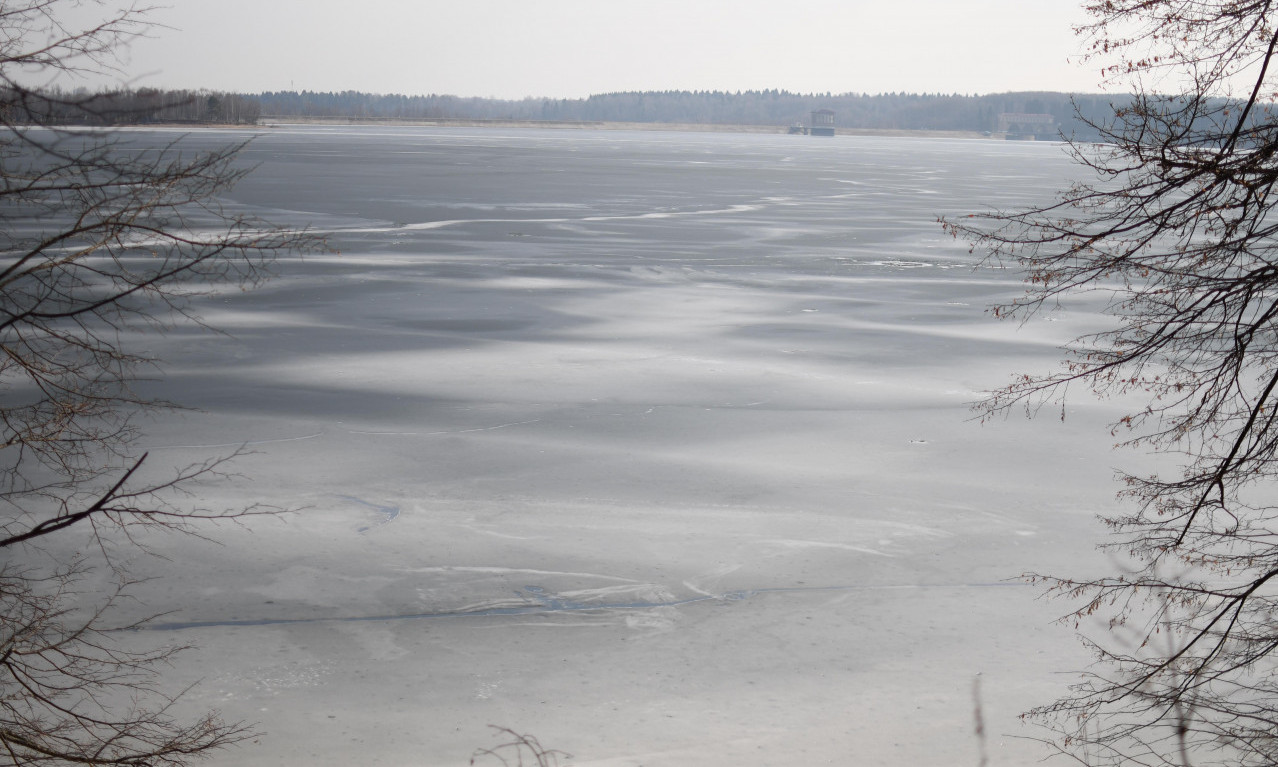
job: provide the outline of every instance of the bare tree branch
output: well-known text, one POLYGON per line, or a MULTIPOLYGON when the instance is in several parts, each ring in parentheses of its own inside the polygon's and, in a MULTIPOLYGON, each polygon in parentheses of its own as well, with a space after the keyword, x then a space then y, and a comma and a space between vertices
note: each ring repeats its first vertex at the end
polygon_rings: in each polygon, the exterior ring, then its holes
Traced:
POLYGON ((984 253, 988 264, 1017 265, 1026 274, 1026 293, 994 313, 1022 320, 1086 292, 1105 297, 1112 327, 1076 340, 1059 370, 1043 375, 1021 375, 981 403, 985 415, 1051 404, 1066 408, 1068 388, 1080 385, 1099 397, 1139 395, 1144 404, 1112 425, 1122 444, 1176 457, 1179 467, 1158 476, 1125 476, 1123 495, 1132 509, 1104 519, 1113 535, 1101 545, 1132 565, 1132 572, 1081 582, 1058 576, 1027 576, 1080 605, 1063 620, 1107 617, 1108 633, 1089 641, 1100 662, 1067 697, 1030 713, 1056 732, 1055 748, 1086 765, 1271 765, 1278 762, 1278 508, 1274 492, 1278 468, 1278 168, 1278 87, 1272 67, 1278 47, 1278 10, 1270 0, 1096 0, 1087 4, 1092 21, 1079 29, 1108 82, 1134 86, 1137 94, 1108 122, 1096 125, 1104 144, 1072 144, 1069 151, 1094 179, 1069 186, 1051 205, 945 222, 946 227, 984 253), (1144 85, 1150 82, 1177 87, 1161 93, 1144 85))
POLYGON ((210 513, 191 507, 181 495, 195 482, 222 474, 226 455, 160 476, 141 470, 148 456, 134 452, 139 415, 174 406, 136 394, 134 383, 159 369, 159 361, 132 346, 130 338, 200 321, 192 308, 192 297, 227 286, 251 287, 266 277, 274 256, 317 247, 315 238, 227 212, 216 200, 247 171, 236 163, 242 144, 208 152, 190 152, 180 140, 161 146, 133 143, 126 134, 69 127, 67 122, 109 123, 124 101, 31 87, 84 73, 112 72, 120 46, 151 29, 145 7, 135 5, 118 12, 93 0, 18 0, 0 3, 0 553, 0 765, 141 765, 175 767, 252 735, 245 724, 221 722, 215 712, 187 723, 172 713, 173 698, 162 693, 156 674, 179 648, 145 653, 131 650, 113 609, 134 582, 110 553, 114 545, 138 545, 133 532, 140 525, 195 533, 194 522, 271 512, 257 507, 210 513), (92 566, 89 554, 61 562, 44 543, 78 528, 97 541, 101 564, 119 583, 106 595, 84 585, 92 566), (66 24, 63 13, 71 5, 99 5, 104 20, 85 29, 66 24))

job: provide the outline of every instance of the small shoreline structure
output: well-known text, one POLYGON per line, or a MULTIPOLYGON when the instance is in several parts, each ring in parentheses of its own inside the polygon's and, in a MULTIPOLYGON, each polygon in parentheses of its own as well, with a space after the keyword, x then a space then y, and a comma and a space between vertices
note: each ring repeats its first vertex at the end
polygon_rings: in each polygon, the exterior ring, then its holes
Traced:
POLYGON ((1006 140, 1035 141, 1040 136, 1056 136, 1059 132, 1056 120, 1051 114, 1039 113, 999 113, 997 120, 997 129, 993 135, 1000 135, 1006 140))
POLYGON ((823 108, 811 112, 811 126, 808 131, 809 136, 830 137, 835 136, 835 111, 823 108))

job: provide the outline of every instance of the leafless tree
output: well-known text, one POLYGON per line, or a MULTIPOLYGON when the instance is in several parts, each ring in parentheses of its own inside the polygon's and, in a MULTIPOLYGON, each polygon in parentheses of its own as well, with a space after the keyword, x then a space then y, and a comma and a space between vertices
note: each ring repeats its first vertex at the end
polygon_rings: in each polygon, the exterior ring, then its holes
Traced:
POLYGON ((121 639, 113 607, 131 583, 111 545, 128 542, 140 526, 185 529, 196 520, 239 516, 255 510, 203 511, 191 507, 180 493, 189 483, 219 472, 221 458, 167 475, 148 470, 134 448, 138 415, 169 405, 136 394, 138 377, 153 374, 157 361, 138 349, 138 337, 195 321, 191 299, 206 289, 256 284, 276 254, 312 248, 312 238, 230 214, 218 206, 218 196, 242 176, 234 146, 206 153, 188 151, 180 141, 159 147, 131 143, 128 134, 68 127, 67 113, 101 118, 102 100, 47 88, 77 74, 110 72, 120 47, 150 28, 145 10, 69 0, 0 0, 0 765, 179 765, 250 735, 250 728, 209 715, 188 723, 173 715, 173 699, 161 694, 155 672, 176 650, 137 652, 121 639), (66 561, 51 544, 72 531, 85 531, 98 547, 66 561), (84 27, 67 23, 66 11, 96 6, 102 20, 84 27), (104 594, 86 576, 95 567, 112 575, 116 588, 104 594), (50 92, 57 102, 58 124, 51 121, 50 92))
POLYGON ((1023 267, 1028 287, 1022 298, 995 310, 998 315, 1023 320, 1079 293, 1093 293, 1107 301, 1112 327, 1074 342, 1063 367, 1050 374, 1020 376, 983 403, 987 413, 1051 404, 1062 409, 1070 387, 1087 388, 1099 396, 1136 395, 1143 404, 1114 425, 1122 443, 1169 456, 1178 468, 1155 476, 1124 476, 1125 511, 1106 519, 1112 535, 1102 546, 1130 561, 1130 571, 1090 581, 1033 575, 1081 606, 1068 618, 1105 617, 1109 628, 1091 644, 1100 662, 1065 699, 1031 712, 1057 731, 1056 746, 1086 764, 1272 765, 1278 762, 1278 471, 1278 327, 1278 121, 1274 115, 1278 14, 1270 0, 1092 0, 1089 23, 1080 30, 1107 79, 1135 90, 1101 127, 1106 144, 1070 146, 1092 179, 1069 187, 1051 205, 946 222, 993 262, 1023 267))

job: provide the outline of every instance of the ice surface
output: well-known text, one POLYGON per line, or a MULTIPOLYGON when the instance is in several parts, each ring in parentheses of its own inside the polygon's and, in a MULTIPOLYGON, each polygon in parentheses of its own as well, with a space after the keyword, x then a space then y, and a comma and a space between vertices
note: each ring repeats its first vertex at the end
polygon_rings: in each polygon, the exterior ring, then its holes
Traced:
POLYGON ((1032 588, 1010 580, 1025 570, 1084 573, 1102 569, 1093 514, 1112 505, 1109 404, 1079 401, 1066 421, 974 423, 967 404, 1017 371, 1043 372, 1057 359, 1056 345, 1100 321, 1086 303, 1020 329, 988 318, 985 307, 1018 291, 1015 273, 974 267, 974 257, 940 231, 936 216, 1046 199, 1074 171, 1058 146, 926 139, 569 131, 275 128, 252 143, 245 160, 261 165, 225 203, 328 233, 337 253, 279 263, 277 278, 257 292, 211 297, 201 313, 227 337, 185 331, 145 342, 171 364, 153 392, 202 409, 154 422, 144 445, 165 462, 184 463, 246 443, 258 451, 238 464, 249 479, 203 490, 209 505, 261 501, 303 509, 286 519, 217 531, 222 546, 171 538, 158 542, 169 561, 143 560, 139 610, 175 611, 128 641, 198 644, 168 678, 175 686, 202 679, 183 705, 262 723, 261 741, 216 757, 216 765, 461 765, 502 724, 576 755, 574 764, 616 767, 832 764, 951 765, 978 762, 972 686, 979 673, 992 765, 1026 765, 1043 755, 1015 715, 1060 693, 1085 656, 1032 588))

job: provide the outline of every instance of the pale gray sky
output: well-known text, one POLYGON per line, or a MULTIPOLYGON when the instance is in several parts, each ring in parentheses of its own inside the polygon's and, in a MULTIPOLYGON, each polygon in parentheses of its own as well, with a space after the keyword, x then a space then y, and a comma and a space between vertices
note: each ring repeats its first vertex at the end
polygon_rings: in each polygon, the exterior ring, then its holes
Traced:
POLYGON ((134 44, 125 67, 133 86, 200 88, 248 92, 294 89, 450 94, 512 98, 527 96, 575 97, 620 90, 737 90, 777 88, 801 92, 942 92, 983 93, 1018 89, 1098 91, 1097 67, 1074 62, 1080 45, 1070 26, 1083 19, 1077 0, 365 0, 159 0, 168 4, 151 18, 170 27, 134 44))

